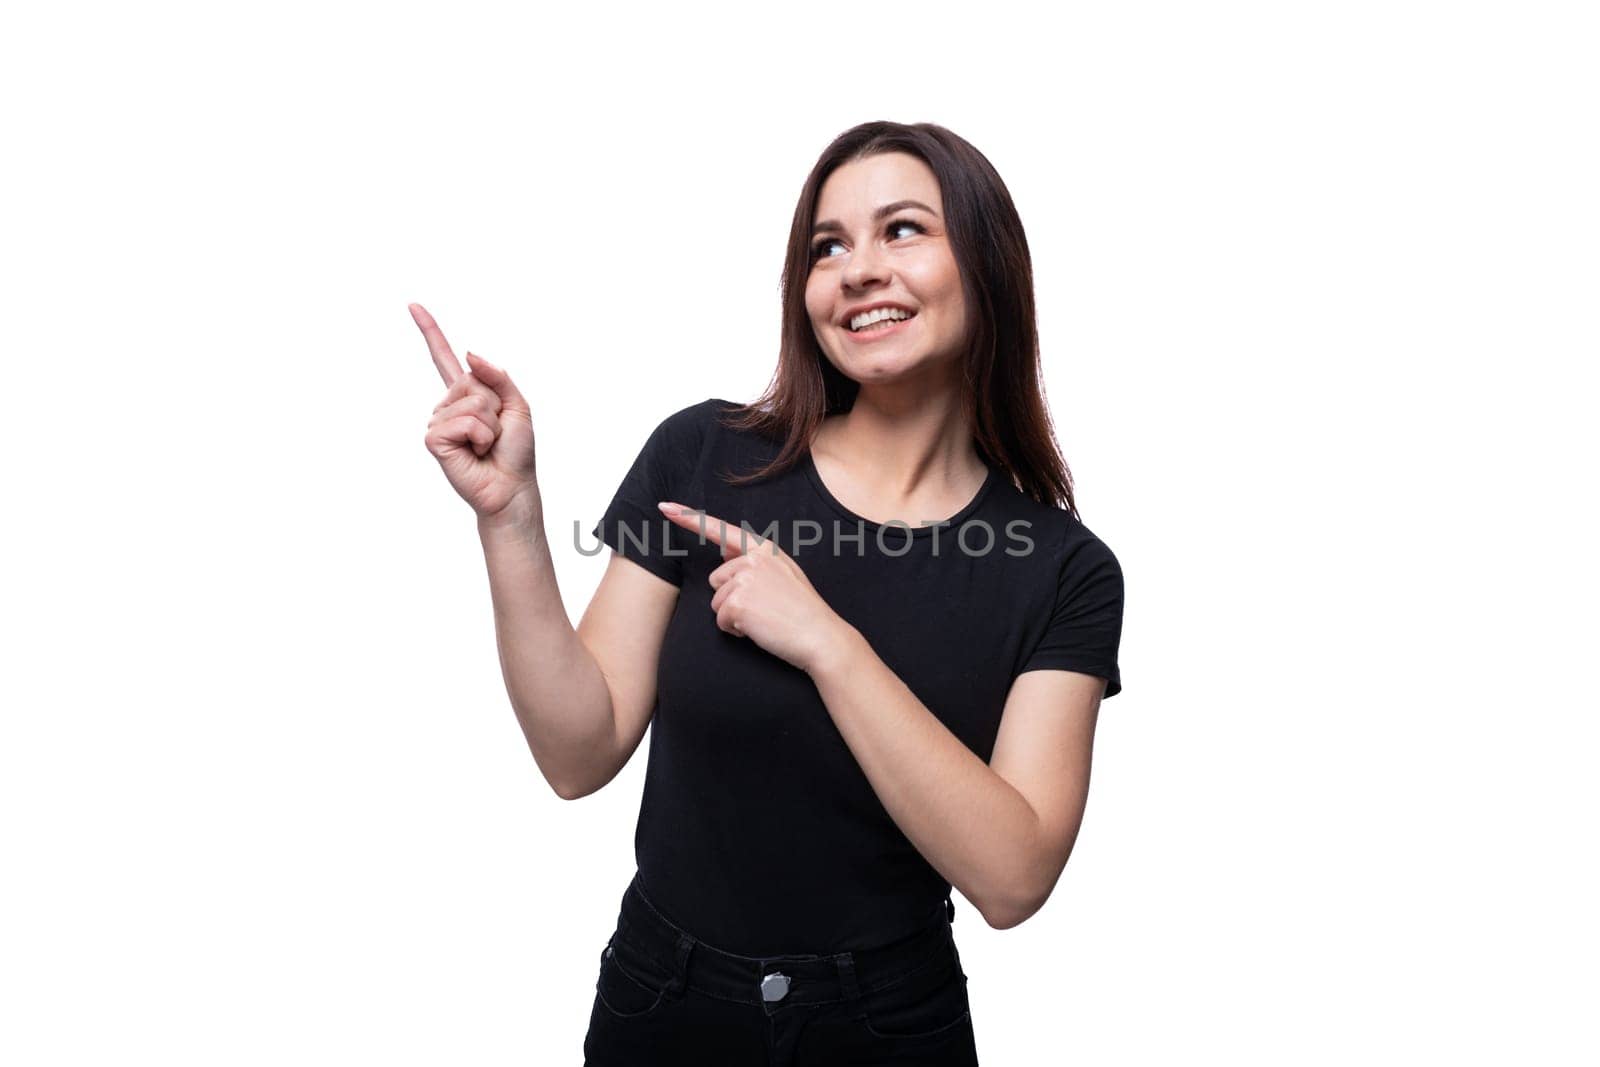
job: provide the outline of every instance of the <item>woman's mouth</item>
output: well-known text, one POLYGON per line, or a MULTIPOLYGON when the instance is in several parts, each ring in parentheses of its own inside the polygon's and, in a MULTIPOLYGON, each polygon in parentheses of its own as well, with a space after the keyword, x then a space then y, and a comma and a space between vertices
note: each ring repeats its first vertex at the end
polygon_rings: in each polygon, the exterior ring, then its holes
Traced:
POLYGON ((902 319, 886 319, 869 325, 857 330, 852 330, 846 327, 845 332, 849 339, 856 342, 869 342, 898 333, 909 323, 913 321, 917 315, 913 314, 909 317, 902 319))

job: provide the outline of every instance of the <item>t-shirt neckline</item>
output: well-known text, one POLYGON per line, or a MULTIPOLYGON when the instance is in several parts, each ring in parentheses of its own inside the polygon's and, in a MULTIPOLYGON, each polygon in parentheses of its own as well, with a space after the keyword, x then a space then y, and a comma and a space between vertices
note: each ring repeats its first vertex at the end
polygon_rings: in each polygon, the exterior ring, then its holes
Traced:
POLYGON ((803 452, 803 465, 807 479, 818 496, 823 502, 848 521, 862 524, 866 529, 875 530, 886 527, 908 532, 915 537, 930 537, 936 528, 958 528, 979 508, 998 478, 998 467, 980 456, 987 470, 985 479, 971 500, 953 515, 938 522, 916 525, 896 520, 889 523, 879 523, 853 512, 837 499, 825 485, 816 466, 811 449, 807 447, 803 452))

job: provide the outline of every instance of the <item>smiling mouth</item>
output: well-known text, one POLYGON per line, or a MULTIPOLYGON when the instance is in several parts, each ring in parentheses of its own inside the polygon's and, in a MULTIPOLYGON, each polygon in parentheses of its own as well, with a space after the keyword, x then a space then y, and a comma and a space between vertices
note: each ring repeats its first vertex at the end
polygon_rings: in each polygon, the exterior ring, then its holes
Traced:
POLYGON ((917 316, 915 312, 903 318, 898 319, 892 318, 883 319, 856 330, 846 325, 847 332, 858 335, 871 333, 892 328, 905 322, 909 322, 917 316))

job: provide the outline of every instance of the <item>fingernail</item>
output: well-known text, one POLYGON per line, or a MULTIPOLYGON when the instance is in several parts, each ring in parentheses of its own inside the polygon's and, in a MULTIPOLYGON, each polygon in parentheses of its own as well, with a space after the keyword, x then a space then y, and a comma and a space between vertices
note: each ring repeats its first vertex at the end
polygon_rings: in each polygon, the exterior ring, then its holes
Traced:
POLYGON ((665 514, 671 516, 675 516, 679 514, 682 509, 680 505, 666 501, 659 501, 658 508, 665 514))

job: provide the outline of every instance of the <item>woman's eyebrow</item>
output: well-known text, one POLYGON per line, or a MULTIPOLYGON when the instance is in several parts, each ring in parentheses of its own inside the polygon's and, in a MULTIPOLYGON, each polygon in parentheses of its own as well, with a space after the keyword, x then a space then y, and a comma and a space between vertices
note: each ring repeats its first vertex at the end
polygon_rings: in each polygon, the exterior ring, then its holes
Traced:
MULTIPOLYGON (((936 211, 919 201, 910 199, 903 199, 881 206, 874 211, 872 217, 875 222, 880 220, 889 215, 906 208, 913 208, 921 210, 938 218, 936 211)), ((826 231, 843 232, 843 226, 838 220, 828 219, 817 223, 813 229, 813 234, 820 233, 826 231)))

